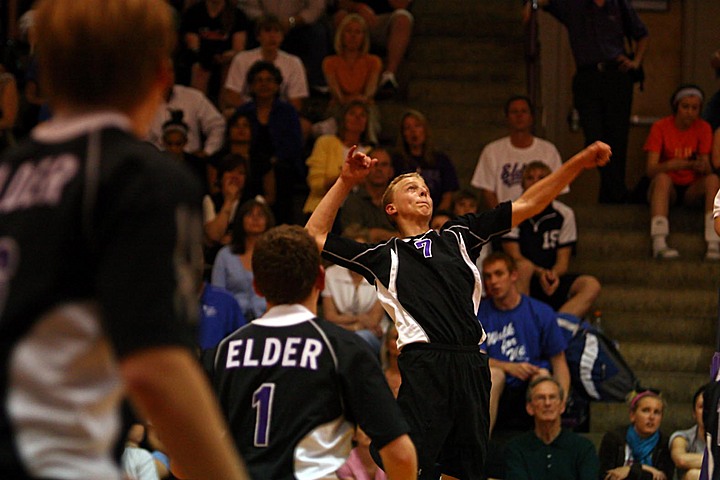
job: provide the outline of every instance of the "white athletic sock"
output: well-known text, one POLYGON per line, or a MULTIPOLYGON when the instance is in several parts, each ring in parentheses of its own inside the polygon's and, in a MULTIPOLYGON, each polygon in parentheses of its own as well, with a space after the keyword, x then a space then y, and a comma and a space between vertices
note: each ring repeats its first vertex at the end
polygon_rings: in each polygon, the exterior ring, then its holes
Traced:
POLYGON ((669 223, 667 217, 661 216, 654 216, 651 220, 650 233, 652 238, 653 252, 655 254, 660 251, 668 248, 666 241, 667 236, 669 233, 669 223))

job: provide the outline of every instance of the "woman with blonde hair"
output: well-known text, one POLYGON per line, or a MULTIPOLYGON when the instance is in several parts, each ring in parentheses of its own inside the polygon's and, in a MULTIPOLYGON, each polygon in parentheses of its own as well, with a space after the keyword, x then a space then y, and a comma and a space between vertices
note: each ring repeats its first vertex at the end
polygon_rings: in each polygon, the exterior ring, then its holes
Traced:
POLYGON ((629 407, 630 424, 614 431, 607 432, 602 439, 599 452, 600 464, 600 480, 673 480, 674 466, 668 445, 668 437, 660 431, 660 425, 663 417, 665 404, 659 392, 649 389, 633 393, 630 398, 629 407))
POLYGON ((335 118, 341 107, 355 101, 360 101, 368 104, 369 114, 369 138, 376 143, 380 127, 380 121, 379 112, 373 100, 378 87, 378 81, 382 67, 382 60, 377 56, 369 53, 370 40, 366 22, 360 15, 352 14, 345 17, 336 30, 334 41, 334 46, 336 53, 325 58, 322 65, 323 71, 331 96, 328 112, 328 118, 314 125, 313 131, 316 136, 335 133, 338 126, 335 118))
POLYGON ((454 193, 459 190, 459 183, 454 165, 449 157, 442 152, 435 150, 432 141, 432 137, 427 118, 420 111, 409 109, 402 115, 400 125, 400 134, 398 138, 396 152, 393 161, 396 175, 412 172, 417 172, 422 176, 430 191, 435 210, 450 210, 454 193))

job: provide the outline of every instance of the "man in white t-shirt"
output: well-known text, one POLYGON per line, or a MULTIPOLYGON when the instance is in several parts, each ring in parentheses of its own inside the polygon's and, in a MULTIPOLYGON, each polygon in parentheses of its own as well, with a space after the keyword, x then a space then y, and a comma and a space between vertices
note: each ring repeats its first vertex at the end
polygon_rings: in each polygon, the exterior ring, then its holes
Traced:
POLYGON ((498 203, 519 198, 522 193, 522 178, 525 165, 533 161, 541 161, 555 171, 562 163, 558 149, 551 143, 533 135, 534 120, 531 100, 525 96, 518 95, 510 98, 505 104, 504 110, 510 132, 509 136, 501 138, 490 143, 483 149, 470 183, 474 187, 480 189, 484 200, 488 208, 494 208, 498 203))
POLYGON ((283 80, 280 86, 280 98, 289 102, 300 112, 303 100, 309 96, 308 84, 305 69, 300 58, 283 51, 279 48, 283 41, 284 35, 280 20, 273 16, 266 16, 258 19, 256 26, 256 34, 260 47, 238 53, 234 58, 229 68, 222 95, 221 104, 224 109, 233 109, 250 100, 246 77, 248 71, 254 63, 261 60, 271 62, 280 70, 283 80))

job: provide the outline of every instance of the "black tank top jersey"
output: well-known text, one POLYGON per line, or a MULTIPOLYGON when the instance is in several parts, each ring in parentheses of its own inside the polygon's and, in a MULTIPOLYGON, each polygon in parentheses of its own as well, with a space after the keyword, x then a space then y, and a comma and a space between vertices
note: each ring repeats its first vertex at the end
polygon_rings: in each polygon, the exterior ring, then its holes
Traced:
POLYGON ((306 478, 336 478, 334 473, 345 461, 350 450, 354 424, 359 424, 379 449, 409 430, 388 387, 377 360, 359 337, 333 324, 316 318, 304 307, 284 305, 273 308, 263 317, 240 329, 222 341, 214 351, 207 352, 206 363, 212 382, 228 421, 231 432, 252 478, 283 479, 306 478))
POLYGON ((196 295, 179 287, 179 279, 189 278, 193 244, 200 239, 200 195, 191 176, 150 145, 139 141, 115 124, 128 128, 127 120, 120 115, 108 114, 80 118, 71 124, 47 124, 14 149, 5 152, 0 161, 0 348, 0 452, 0 478, 115 478, 117 467, 108 453, 118 433, 115 419, 121 387, 115 360, 143 348, 161 345, 191 345, 192 338, 186 324, 196 313, 196 295))
POLYGON ((418 236, 403 239, 395 238, 380 244, 364 244, 334 235, 328 236, 323 252, 323 258, 361 274, 377 289, 379 300, 396 325, 399 333, 398 346, 416 342, 470 346, 483 342, 485 334, 477 316, 482 289, 481 277, 475 263, 483 245, 493 237, 508 232, 511 226, 512 208, 509 201, 490 211, 462 216, 445 224, 439 234, 432 230, 418 236))

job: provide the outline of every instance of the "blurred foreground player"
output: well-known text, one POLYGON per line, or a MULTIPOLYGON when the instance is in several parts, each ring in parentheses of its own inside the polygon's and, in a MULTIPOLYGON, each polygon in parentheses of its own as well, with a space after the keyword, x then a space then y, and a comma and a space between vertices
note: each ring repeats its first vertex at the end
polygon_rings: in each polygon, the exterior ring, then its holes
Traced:
POLYGON ((173 22, 169 7, 161 0, 40 0, 35 15, 36 27, 43 32, 37 43, 42 82, 56 116, 34 130, 30 138, 0 159, 0 327, 2 376, 0 380, 0 479, 121 479, 121 473, 111 452, 119 433, 118 405, 125 391, 141 414, 153 423, 180 473, 193 479, 248 479, 233 446, 222 437, 222 417, 190 349, 193 340, 184 324, 197 309, 193 276, 196 246, 201 241, 199 192, 190 175, 153 147, 141 142, 171 77, 169 56, 174 44, 173 22))

